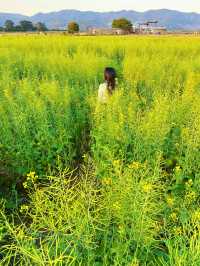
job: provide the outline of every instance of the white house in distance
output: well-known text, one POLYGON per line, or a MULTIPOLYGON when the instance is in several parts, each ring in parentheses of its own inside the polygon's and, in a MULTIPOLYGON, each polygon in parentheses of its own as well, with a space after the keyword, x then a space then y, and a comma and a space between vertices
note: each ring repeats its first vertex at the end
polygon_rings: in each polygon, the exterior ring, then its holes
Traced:
POLYGON ((162 26, 158 26, 158 21, 151 20, 149 21, 144 22, 140 23, 136 23, 133 27, 133 30, 131 31, 132 32, 121 29, 103 28, 88 28, 87 32, 91 35, 120 35, 139 34, 163 34, 167 33, 167 28, 162 26))
POLYGON ((163 34, 167 33, 167 28, 162 26, 158 26, 158 21, 151 20, 144 22, 140 23, 136 23, 133 27, 133 32, 137 34, 163 34))
POLYGON ((129 34, 128 32, 122 29, 118 29, 106 28, 89 28, 88 31, 89 34, 92 35, 124 35, 129 34))

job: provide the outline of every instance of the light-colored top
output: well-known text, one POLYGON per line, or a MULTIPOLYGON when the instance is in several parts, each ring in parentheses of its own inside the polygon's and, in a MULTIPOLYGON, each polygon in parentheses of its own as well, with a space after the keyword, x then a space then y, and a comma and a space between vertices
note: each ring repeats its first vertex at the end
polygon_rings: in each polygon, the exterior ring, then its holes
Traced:
POLYGON ((107 102, 109 98, 109 93, 107 87, 107 83, 103 83, 101 84, 100 84, 98 92, 98 101, 101 103, 107 103, 107 102))

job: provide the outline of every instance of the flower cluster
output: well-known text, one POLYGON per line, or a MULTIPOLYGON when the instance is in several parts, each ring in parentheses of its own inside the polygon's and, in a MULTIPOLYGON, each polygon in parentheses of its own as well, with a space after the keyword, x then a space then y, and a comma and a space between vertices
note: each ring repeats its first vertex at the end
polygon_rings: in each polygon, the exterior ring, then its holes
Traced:
POLYGON ((148 193, 152 192, 153 188, 153 184, 151 183, 149 183, 145 182, 142 186, 142 188, 143 192, 148 193))
POLYGON ((197 196, 196 192, 194 191, 188 191, 185 196, 185 199, 188 204, 191 204, 196 200, 197 196))
POLYGON ((35 172, 29 172, 31 173, 27 174, 26 180, 23 184, 23 186, 25 189, 32 188, 37 181, 38 179, 38 177, 35 172))
POLYGON ((109 186, 112 185, 112 178, 103 178, 102 180, 102 184, 105 185, 109 186))
POLYGON ((27 205, 21 205, 20 212, 23 213, 27 213, 29 209, 29 206, 27 205))
POLYGON ((194 213, 192 215, 191 219, 194 224, 195 222, 195 224, 200 222, 200 211, 198 210, 194 211, 194 213))
POLYGON ((173 207, 174 203, 174 198, 172 196, 168 196, 166 200, 167 204, 170 208, 173 207))
POLYGON ((137 170, 141 168, 142 166, 143 165, 139 162, 132 162, 129 166, 128 165, 129 169, 137 170))
POLYGON ((170 217, 173 222, 177 222, 178 221, 178 217, 177 213, 173 212, 174 213, 171 213, 170 217))

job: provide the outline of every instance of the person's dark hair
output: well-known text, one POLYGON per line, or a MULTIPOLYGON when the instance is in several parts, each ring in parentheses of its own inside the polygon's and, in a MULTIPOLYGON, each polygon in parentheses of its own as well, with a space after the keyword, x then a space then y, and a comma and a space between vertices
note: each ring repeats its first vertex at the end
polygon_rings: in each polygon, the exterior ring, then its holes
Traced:
POLYGON ((104 77, 107 84, 107 88, 109 93, 112 94, 115 89, 116 85, 116 79, 117 75, 115 69, 111 67, 106 67, 104 71, 104 77))

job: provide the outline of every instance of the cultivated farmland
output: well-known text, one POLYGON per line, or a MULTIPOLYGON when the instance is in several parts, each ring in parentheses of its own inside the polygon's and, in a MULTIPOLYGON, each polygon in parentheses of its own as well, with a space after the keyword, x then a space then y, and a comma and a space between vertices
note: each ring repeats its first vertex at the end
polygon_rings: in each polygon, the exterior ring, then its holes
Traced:
POLYGON ((200 38, 182 36, 148 37, 94 37, 34 36, 0 36, 0 43, 0 211, 0 258, 2 265, 155 265, 200 265, 200 106, 200 38), (103 80, 103 71, 106 66, 114 66, 118 73, 118 88, 107 105, 102 105, 97 102, 97 92, 99 85, 103 80))

